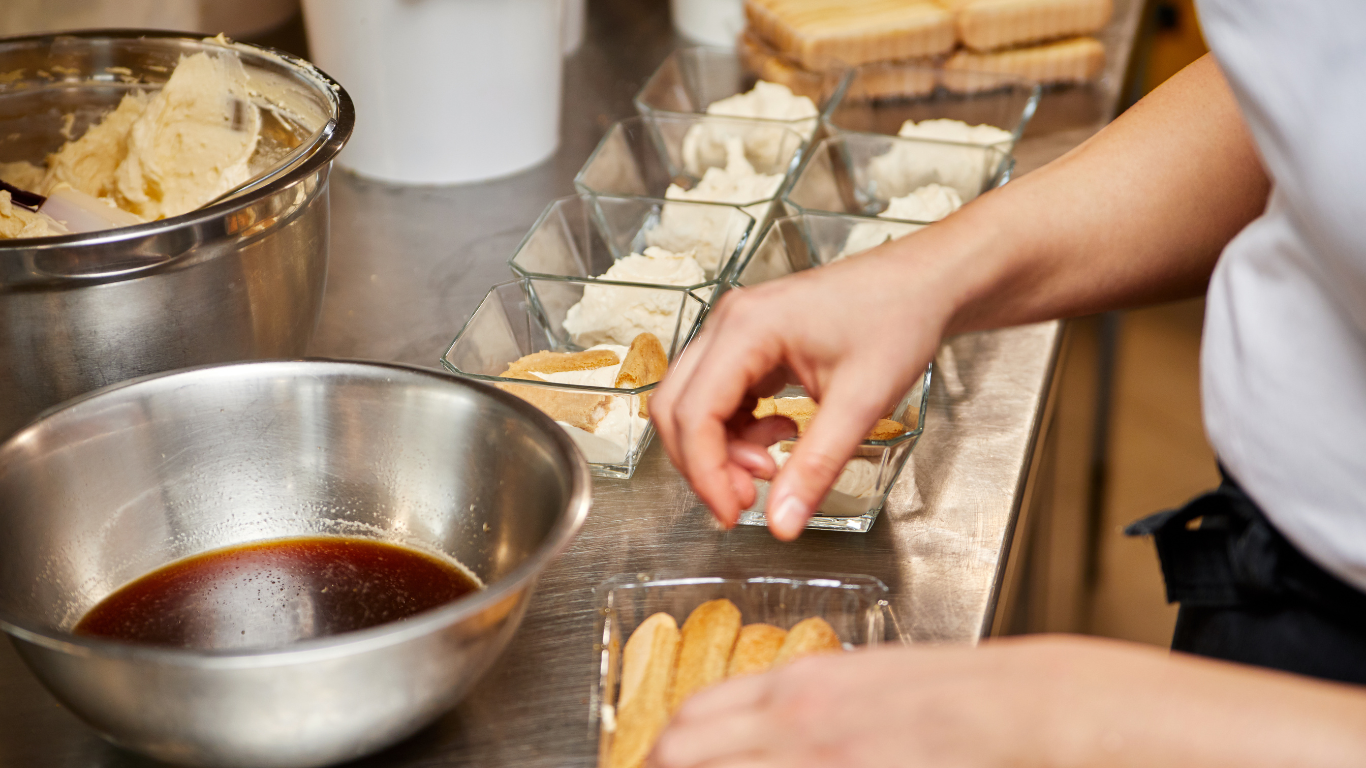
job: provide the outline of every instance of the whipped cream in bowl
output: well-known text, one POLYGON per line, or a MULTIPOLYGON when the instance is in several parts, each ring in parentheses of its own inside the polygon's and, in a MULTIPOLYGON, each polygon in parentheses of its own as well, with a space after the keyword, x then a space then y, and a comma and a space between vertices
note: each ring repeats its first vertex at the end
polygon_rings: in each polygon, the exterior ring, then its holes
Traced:
POLYGON ((690 328, 698 319, 704 305, 690 301, 684 292, 663 288, 668 287, 683 289, 701 302, 709 302, 715 287, 706 283, 706 274, 691 251, 679 254, 652 245, 639 254, 634 253, 618 261, 595 283, 586 283, 580 300, 567 309, 562 325, 573 344, 584 347, 604 343, 627 344, 640 333, 651 332, 661 339, 672 338, 690 328))
POLYGON ((918 230, 929 223, 939 221, 963 206, 963 200, 953 188, 931 183, 905 196, 892 199, 885 210, 878 214, 878 218, 892 221, 875 221, 855 224, 851 229, 845 245, 832 261, 837 261, 851 255, 865 251, 918 230))
POLYGON ((899 131, 898 138, 885 153, 868 161, 866 173, 868 182, 875 187, 879 196, 888 199, 905 195, 931 183, 953 188, 964 201, 970 201, 983 192, 1002 173, 1013 142, 1013 135, 991 125, 970 125, 958 120, 936 119, 917 123, 908 120, 899 131))
MULTIPOLYGON (((696 184, 688 189, 675 182, 665 192, 666 199, 680 202, 734 204, 755 221, 752 232, 758 233, 770 217, 774 201, 786 177, 782 174, 758 172, 747 157, 742 139, 731 135, 724 140, 726 155, 725 164, 708 167, 696 184)), ((701 245, 724 227, 730 214, 723 206, 682 205, 667 202, 661 212, 659 225, 645 235, 649 243, 679 248, 690 248, 699 253, 710 255, 712 251, 701 245)), ((719 273, 721 264, 709 261, 702 266, 714 273, 719 273)))
POLYGON ((690 174, 701 174, 707 167, 725 164, 729 158, 728 139, 738 139, 748 157, 769 159, 778 157, 789 130, 798 134, 804 142, 812 138, 818 124, 819 110, 810 98, 793 94, 786 86, 760 80, 751 91, 714 101, 706 107, 706 114, 716 117, 740 118, 736 120, 703 120, 692 126, 685 135, 682 148, 685 167, 690 174))

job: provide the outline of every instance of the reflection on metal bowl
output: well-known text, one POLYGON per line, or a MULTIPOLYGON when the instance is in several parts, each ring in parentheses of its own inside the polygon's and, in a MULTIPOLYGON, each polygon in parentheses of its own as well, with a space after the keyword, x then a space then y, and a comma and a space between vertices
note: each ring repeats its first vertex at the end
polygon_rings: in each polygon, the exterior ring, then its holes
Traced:
POLYGON ((241 363, 146 377, 89 394, 48 412, 0 447, 0 621, 27 664, 60 701, 111 741, 162 760, 201 766, 299 767, 327 764, 367 754, 412 733, 455 703, 502 651, 520 622, 536 578, 577 533, 589 510, 591 487, 587 466, 564 432, 534 407, 494 388, 415 368, 350 362, 294 361, 241 363), (87 610, 126 582, 188 555, 252 541, 316 535, 364 536, 454 557, 483 581, 487 588, 424 614, 363 630, 257 651, 191 651, 76 637, 68 631, 87 610))
POLYGON ((0 240, 0 437, 10 434, 42 409, 95 388, 137 376, 200 364, 303 355, 317 321, 324 286, 329 240, 328 177, 331 161, 350 134, 355 117, 348 97, 338 85, 306 62, 256 47, 159 33, 120 31, 0 40, 0 163, 22 160, 39 163, 69 136, 78 136, 132 89, 160 87, 182 55, 227 48, 239 55, 267 116, 253 169, 276 168, 268 181, 236 197, 187 214, 128 228, 44 239, 0 240))

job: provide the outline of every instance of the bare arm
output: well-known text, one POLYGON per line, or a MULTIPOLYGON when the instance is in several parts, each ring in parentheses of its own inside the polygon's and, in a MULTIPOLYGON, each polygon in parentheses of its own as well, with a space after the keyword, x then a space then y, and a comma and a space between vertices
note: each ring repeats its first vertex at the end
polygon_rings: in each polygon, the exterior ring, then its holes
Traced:
POLYGON ((1205 55, 1074 151, 973 204, 943 237, 976 241, 962 262, 952 333, 1069 316, 1202 294, 1223 246, 1264 209, 1270 186, 1231 93, 1213 58, 1205 55))
POLYGON ((1366 689, 1103 640, 1037 636, 991 641, 980 647, 913 647, 815 658, 757 677, 733 680, 689 699, 660 738, 651 764, 657 768, 710 768, 939 766, 1097 768, 1180 766, 1187 768, 1250 768, 1340 766, 1358 764, 1366 753, 1366 689))
POLYGON ((1061 159, 979 199, 938 224, 838 264, 728 294, 721 300, 706 329, 668 376, 650 406, 670 458, 721 522, 729 527, 755 498, 752 477, 772 478, 776 468, 762 446, 789 435, 791 424, 773 419, 755 423, 745 416, 756 397, 773 394, 790 378, 801 382, 822 407, 774 483, 766 510, 775 536, 795 538, 861 439, 931 359, 942 336, 1197 294, 1204 288, 1222 246, 1264 208, 1269 186, 1229 89, 1213 60, 1207 57, 1183 71, 1096 136, 1061 159))

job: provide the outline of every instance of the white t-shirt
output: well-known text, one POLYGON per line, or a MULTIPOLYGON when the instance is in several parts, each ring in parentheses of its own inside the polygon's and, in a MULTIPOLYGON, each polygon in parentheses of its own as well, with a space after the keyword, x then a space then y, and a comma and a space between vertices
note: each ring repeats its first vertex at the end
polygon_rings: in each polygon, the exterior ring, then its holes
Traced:
POLYGON ((1208 295, 1202 352, 1202 391, 1208 435, 1221 461, 1287 538, 1319 565, 1366 591, 1366 0, 1197 0, 1206 39, 1230 82, 1274 186, 1266 211, 1227 246, 1214 272, 1208 295))

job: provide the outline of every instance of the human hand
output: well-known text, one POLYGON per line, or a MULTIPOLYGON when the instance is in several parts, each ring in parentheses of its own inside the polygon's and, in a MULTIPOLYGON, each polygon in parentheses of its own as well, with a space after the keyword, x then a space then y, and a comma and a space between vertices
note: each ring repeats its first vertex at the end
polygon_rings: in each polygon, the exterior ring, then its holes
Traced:
POLYGON ((650 410, 669 457, 722 524, 729 528, 756 497, 752 477, 773 481, 766 511, 771 531, 780 539, 795 540, 873 423, 886 414, 933 357, 949 313, 948 296, 915 277, 915 270, 900 251, 902 240, 895 247, 885 246, 837 263, 724 294, 701 333, 674 366, 650 400, 650 410), (764 447, 795 435, 794 424, 784 417, 770 417, 756 422, 751 415, 758 397, 771 396, 792 380, 802 384, 821 407, 780 472, 764 447))
POLYGON ((687 700, 660 737, 646 765, 655 768, 944 768, 1186 766, 1330 766, 1355 764, 1366 751, 1366 693, 1362 689, 1169 653, 1148 647, 1091 638, 1037 636, 988 642, 979 647, 913 647, 812 657, 763 675, 730 680, 687 700))

